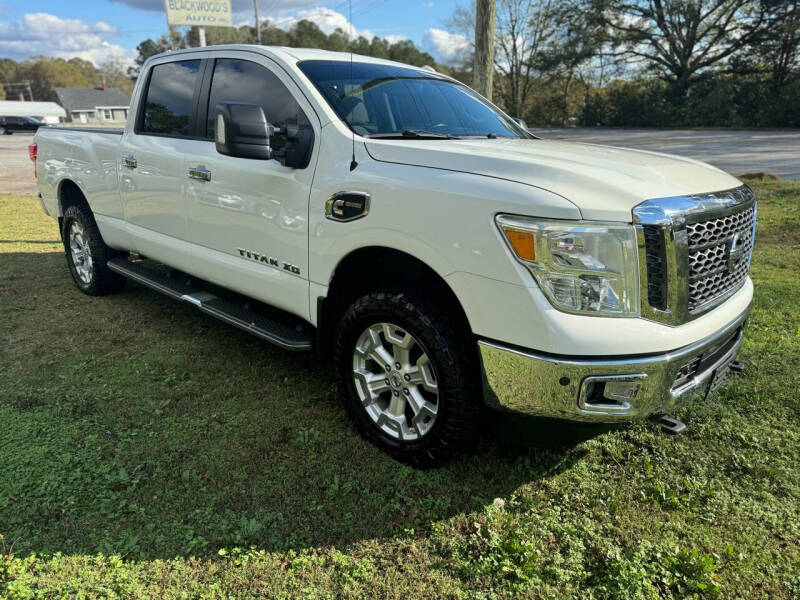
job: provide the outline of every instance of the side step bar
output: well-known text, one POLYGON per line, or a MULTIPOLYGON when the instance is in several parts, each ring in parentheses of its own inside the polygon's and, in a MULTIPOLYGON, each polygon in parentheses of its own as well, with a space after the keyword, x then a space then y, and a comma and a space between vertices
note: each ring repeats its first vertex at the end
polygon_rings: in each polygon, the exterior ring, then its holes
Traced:
POLYGON ((190 303, 203 312, 250 333, 268 342, 290 351, 306 351, 313 349, 313 336, 270 318, 248 310, 234 303, 181 281, 174 279, 138 263, 131 262, 121 256, 109 260, 107 265, 110 270, 162 293, 176 300, 190 303))

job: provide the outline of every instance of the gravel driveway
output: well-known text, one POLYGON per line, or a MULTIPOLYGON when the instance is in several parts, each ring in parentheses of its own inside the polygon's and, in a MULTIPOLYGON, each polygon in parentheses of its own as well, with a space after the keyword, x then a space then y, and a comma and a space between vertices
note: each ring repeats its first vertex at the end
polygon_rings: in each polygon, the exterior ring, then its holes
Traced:
POLYGON ((36 193, 33 165, 28 157, 27 146, 32 142, 33 134, 24 134, 4 135, 0 136, 0 193, 36 193))

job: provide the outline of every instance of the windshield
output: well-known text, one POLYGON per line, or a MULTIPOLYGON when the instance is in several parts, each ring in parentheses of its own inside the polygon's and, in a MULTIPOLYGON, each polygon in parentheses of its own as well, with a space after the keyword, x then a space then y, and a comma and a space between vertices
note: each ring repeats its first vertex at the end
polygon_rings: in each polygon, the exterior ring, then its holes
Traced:
POLYGON ((496 137, 525 138, 532 137, 514 121, 500 112, 467 87, 442 77, 438 74, 390 65, 337 61, 315 61, 301 61, 298 66, 317 88, 337 114, 355 133, 366 137, 387 138, 429 138, 496 137))

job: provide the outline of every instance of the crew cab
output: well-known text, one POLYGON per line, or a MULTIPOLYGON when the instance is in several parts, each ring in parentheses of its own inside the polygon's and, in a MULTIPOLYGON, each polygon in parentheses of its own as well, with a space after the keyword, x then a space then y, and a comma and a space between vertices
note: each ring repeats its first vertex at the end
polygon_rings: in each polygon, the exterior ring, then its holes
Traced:
POLYGON ((469 447, 482 432, 482 408, 571 421, 614 423, 666 414, 692 399, 708 397, 722 385, 740 345, 754 289, 748 273, 755 232, 756 200, 751 189, 723 171, 697 161, 657 153, 539 139, 470 88, 435 71, 362 56, 305 49, 232 45, 176 51, 152 57, 141 68, 124 130, 41 127, 31 149, 43 211, 58 220, 70 273, 81 292, 97 296, 120 291, 126 278, 141 283, 290 351, 315 350, 332 361, 342 402, 362 433, 394 456, 416 465, 436 465, 469 447))

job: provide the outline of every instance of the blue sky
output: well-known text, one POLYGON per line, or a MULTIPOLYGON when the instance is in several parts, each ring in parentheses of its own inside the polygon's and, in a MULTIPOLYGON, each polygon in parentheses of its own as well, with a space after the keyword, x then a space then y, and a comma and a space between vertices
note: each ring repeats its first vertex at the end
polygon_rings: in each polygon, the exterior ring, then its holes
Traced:
MULTIPOLYGON (((100 0, 88 2, 38 0, 34 3, 17 0, 0 0, 0 56, 20 60, 35 54, 68 58, 78 56, 99 64, 109 59, 130 62, 135 55, 135 47, 143 39, 160 36, 167 29, 163 0, 100 0)), ((387 37, 391 40, 409 38, 441 62, 452 62, 464 49, 466 42, 463 37, 446 31, 446 22, 459 0, 351 0, 355 32, 369 36, 387 37)), ((349 28, 347 0, 259 0, 260 16, 288 29, 297 19, 304 18, 314 21, 327 33, 338 27, 349 28)), ((235 24, 253 23, 252 0, 232 0, 235 24)))

